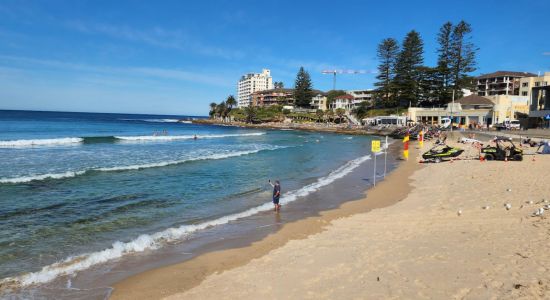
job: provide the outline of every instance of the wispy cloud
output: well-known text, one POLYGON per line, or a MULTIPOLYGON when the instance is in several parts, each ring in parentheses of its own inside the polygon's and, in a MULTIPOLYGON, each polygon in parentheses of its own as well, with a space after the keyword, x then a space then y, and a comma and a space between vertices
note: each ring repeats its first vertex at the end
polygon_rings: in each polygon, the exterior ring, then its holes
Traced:
MULTIPOLYGON (((101 74, 115 76, 136 77, 165 80, 172 80, 210 85, 214 86, 229 87, 233 87, 233 82, 223 77, 204 73, 175 69, 171 69, 151 67, 125 67, 99 66, 80 63, 64 62, 56 60, 39 59, 24 57, 0 55, 0 67, 2 67, 2 60, 18 65, 24 69, 36 69, 37 66, 53 69, 82 73, 101 74)), ((9 66, 12 70, 14 66, 9 66)))
POLYGON ((543 55, 548 56, 550 56, 550 52, 543 52, 543 55))
POLYGON ((98 34, 133 42, 143 43, 152 46, 164 48, 180 50, 206 56, 228 59, 238 59, 244 57, 244 53, 242 51, 208 45, 203 43, 189 34, 179 30, 167 30, 161 27, 154 27, 146 30, 132 28, 128 26, 123 26, 108 24, 87 24, 77 21, 67 23, 68 28, 87 34, 98 34))

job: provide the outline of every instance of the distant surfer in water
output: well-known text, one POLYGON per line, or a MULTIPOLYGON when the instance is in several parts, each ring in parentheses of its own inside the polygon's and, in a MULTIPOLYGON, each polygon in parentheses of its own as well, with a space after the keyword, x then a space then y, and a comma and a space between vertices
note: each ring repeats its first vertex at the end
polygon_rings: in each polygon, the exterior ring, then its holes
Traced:
POLYGON ((279 213, 281 206, 279 203, 281 192, 280 182, 277 180, 276 180, 274 185, 271 181, 272 180, 268 180, 269 184, 273 187, 273 198, 274 210, 279 213))
POLYGON ((198 136, 197 138, 197 135, 194 135, 193 139, 196 140, 197 140, 198 136))

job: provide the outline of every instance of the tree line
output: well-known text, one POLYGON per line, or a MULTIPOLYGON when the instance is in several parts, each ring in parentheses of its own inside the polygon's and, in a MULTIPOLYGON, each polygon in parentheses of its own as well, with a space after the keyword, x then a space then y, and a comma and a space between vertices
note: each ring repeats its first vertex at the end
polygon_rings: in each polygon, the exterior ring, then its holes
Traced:
POLYGON ((378 69, 377 82, 375 83, 377 100, 376 106, 383 107, 400 107, 423 105, 442 105, 451 101, 453 92, 457 98, 462 96, 462 88, 472 88, 474 78, 468 75, 476 70, 476 53, 478 49, 471 41, 472 26, 463 20, 454 26, 450 21, 442 25, 437 36, 438 46, 437 50, 438 57, 436 67, 424 66, 424 43, 419 33, 414 30, 407 33, 400 47, 398 40, 391 38, 387 38, 381 41, 377 48, 377 57, 380 62, 378 69))

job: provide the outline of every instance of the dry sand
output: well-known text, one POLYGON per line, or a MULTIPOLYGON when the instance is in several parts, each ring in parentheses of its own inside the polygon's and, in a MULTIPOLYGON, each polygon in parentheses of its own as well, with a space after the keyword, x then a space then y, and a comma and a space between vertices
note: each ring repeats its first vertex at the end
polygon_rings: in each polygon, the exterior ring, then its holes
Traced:
POLYGON ((531 217, 532 212, 547 203, 538 203, 545 199, 550 200, 549 170, 550 156, 537 156, 536 161, 527 156, 523 162, 498 162, 456 161, 452 163, 427 164, 422 169, 412 160, 400 168, 378 187, 369 192, 367 199, 346 204, 342 209, 325 213, 321 218, 312 218, 285 226, 281 231, 249 247, 210 254, 210 258, 223 259, 211 261, 207 255, 194 259, 196 269, 202 264, 211 265, 209 271, 198 272, 188 263, 168 267, 141 274, 115 286, 114 298, 160 298, 165 296, 169 299, 336 299, 424 298, 439 299, 457 298, 476 299, 550 299, 550 222, 547 216, 531 217), (357 205, 364 206, 363 210, 386 206, 401 199, 406 195, 405 199, 391 206, 343 217, 359 210, 357 205), (406 179, 410 175, 413 188, 407 195, 406 179), (186 279, 184 274, 196 274, 195 281, 186 279), (308 223, 330 222, 328 226, 317 226, 308 223), (512 205, 509 211, 503 205, 507 203, 512 205))

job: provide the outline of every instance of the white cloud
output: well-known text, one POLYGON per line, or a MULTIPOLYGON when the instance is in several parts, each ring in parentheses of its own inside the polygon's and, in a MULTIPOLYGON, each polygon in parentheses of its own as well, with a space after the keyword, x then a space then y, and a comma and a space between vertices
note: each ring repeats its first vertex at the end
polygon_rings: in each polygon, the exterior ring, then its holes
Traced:
POLYGON ((76 21, 67 23, 67 26, 72 29, 87 34, 98 34, 129 41, 142 43, 157 47, 173 49, 195 53, 200 55, 230 59, 239 59, 245 57, 242 51, 207 45, 188 34, 180 30, 169 30, 159 27, 155 27, 144 30, 135 29, 127 26, 120 26, 108 24, 86 24, 76 21))
POLYGON ((123 67, 101 66, 95 66, 79 63, 65 62, 54 60, 28 58, 26 57, 8 56, 0 55, 0 68, 3 60, 19 65, 19 70, 35 71, 37 66, 49 68, 50 69, 77 72, 81 74, 87 73, 90 74, 102 74, 106 75, 130 78, 140 77, 143 78, 166 80, 166 79, 224 87, 233 87, 233 80, 227 78, 209 74, 189 71, 176 69, 172 69, 149 67, 123 67))

